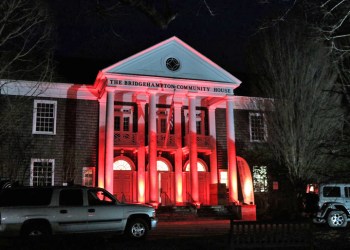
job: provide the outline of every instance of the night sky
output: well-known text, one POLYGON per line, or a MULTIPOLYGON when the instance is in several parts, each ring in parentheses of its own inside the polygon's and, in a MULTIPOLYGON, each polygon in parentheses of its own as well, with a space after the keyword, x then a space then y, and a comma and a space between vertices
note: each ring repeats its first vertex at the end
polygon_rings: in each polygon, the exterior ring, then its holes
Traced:
POLYGON ((162 29, 143 13, 134 7, 121 4, 110 10, 108 9, 117 1, 109 0, 77 0, 71 1, 49 0, 55 32, 54 37, 56 67, 59 81, 89 84, 93 83, 98 71, 106 67, 171 37, 176 36, 232 74, 244 81, 245 76, 248 72, 245 62, 247 45, 251 36, 255 33, 258 26, 271 12, 283 11, 290 2, 286 0, 274 0, 270 4, 262 3, 267 1, 255 0, 201 0, 171 1, 171 10, 177 13, 176 18, 170 23, 166 29, 162 29))

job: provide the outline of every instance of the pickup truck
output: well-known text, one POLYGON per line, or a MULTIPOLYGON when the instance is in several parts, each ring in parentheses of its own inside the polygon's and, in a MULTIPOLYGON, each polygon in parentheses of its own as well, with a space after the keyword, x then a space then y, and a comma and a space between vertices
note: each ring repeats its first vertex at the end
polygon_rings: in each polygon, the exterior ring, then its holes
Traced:
POLYGON ((153 207, 145 205, 120 203, 116 198, 107 191, 101 188, 95 188, 78 186, 66 187, 33 187, 11 188, 0 190, 0 236, 16 236, 35 237, 66 233, 95 233, 99 232, 124 234, 132 238, 140 239, 145 237, 150 229, 154 229, 157 224, 157 220, 155 210, 153 207))

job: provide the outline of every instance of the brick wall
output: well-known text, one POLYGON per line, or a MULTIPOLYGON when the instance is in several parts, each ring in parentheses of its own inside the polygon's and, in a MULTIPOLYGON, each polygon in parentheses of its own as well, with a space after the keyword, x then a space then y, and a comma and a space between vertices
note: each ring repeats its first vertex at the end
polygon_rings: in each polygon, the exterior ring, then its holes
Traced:
POLYGON ((75 184, 81 184, 82 178, 82 167, 96 166, 97 139, 99 110, 98 101, 68 99, 46 98, 36 98, 28 97, 25 101, 16 99, 12 97, 13 101, 22 107, 23 114, 20 131, 21 131, 19 140, 23 143, 31 144, 25 148, 25 155, 18 155, 14 154, 13 157, 24 158, 21 167, 20 174, 15 178, 21 183, 25 185, 29 185, 30 169, 30 162, 31 158, 46 159, 55 159, 55 164, 54 181, 55 185, 61 185, 69 179, 66 178, 73 178, 75 184), (53 100, 57 100, 57 112, 56 135, 44 135, 32 134, 34 99, 53 100), (71 174, 65 178, 65 173, 71 174))

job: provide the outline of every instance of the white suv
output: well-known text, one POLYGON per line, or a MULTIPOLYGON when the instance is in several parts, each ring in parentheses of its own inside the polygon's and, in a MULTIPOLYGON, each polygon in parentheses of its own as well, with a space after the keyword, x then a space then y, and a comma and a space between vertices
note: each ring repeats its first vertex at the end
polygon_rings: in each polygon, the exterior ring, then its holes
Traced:
POLYGON ((108 192, 102 188, 78 187, 55 187, 37 188, 29 187, 4 189, 0 191, 0 236, 11 235, 16 236, 20 235, 25 236, 39 236, 66 233, 85 233, 100 232, 121 233, 137 239, 144 238, 149 230, 154 229, 157 224, 157 220, 154 208, 146 205, 121 203, 117 200, 108 192))
POLYGON ((329 184, 324 184, 320 185, 319 192, 319 210, 317 213, 315 218, 313 219, 314 223, 327 223, 330 227, 334 228, 341 227, 346 227, 348 222, 350 219, 349 215, 350 211, 350 184, 338 184, 333 183, 329 184))

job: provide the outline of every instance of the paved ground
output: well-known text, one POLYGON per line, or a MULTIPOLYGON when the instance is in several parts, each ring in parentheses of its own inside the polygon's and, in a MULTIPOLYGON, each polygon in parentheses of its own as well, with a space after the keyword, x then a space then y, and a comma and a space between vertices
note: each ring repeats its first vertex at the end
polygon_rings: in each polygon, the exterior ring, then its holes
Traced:
MULTIPOLYGON (((192 220, 190 221, 179 221, 175 222, 163 221, 159 222, 158 228, 150 233, 147 239, 143 241, 131 241, 122 236, 104 237, 94 235, 84 236, 68 236, 55 237, 48 242, 40 243, 36 243, 22 242, 18 240, 12 241, 8 241, 0 240, 0 250, 29 249, 44 250, 44 249, 57 250, 77 250, 81 249, 88 250, 114 250, 118 249, 133 250, 141 249, 162 250, 188 250, 206 249, 211 250, 229 249, 228 242, 229 220, 192 220)), ((338 230, 332 230, 325 226, 316 226, 313 234, 316 250, 346 250, 350 249, 350 227, 338 230)))

